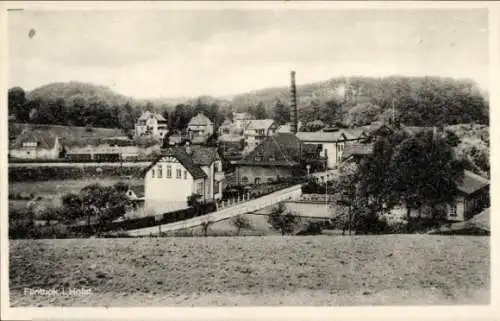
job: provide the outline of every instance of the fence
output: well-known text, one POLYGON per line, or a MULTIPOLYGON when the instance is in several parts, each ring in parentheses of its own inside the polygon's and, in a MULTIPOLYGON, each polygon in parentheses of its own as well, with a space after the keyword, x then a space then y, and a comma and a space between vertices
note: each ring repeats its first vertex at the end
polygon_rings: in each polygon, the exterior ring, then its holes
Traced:
POLYGON ((264 208, 269 207, 277 203, 293 199, 301 195, 300 184, 286 189, 278 191, 273 194, 264 196, 253 200, 242 202, 233 206, 205 215, 194 217, 193 218, 172 223, 162 224, 157 224, 148 228, 132 230, 130 230, 129 235, 136 236, 143 236, 154 235, 163 232, 178 230, 199 226, 207 222, 214 223, 241 214, 257 211, 264 208))

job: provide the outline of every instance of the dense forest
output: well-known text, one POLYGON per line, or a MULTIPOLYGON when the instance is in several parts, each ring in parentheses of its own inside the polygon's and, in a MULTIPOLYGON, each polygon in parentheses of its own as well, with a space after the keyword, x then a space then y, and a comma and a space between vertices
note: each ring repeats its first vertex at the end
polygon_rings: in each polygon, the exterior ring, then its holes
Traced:
MULTIPOLYGON (((321 121, 323 125, 335 125, 352 127, 365 125, 377 120, 389 120, 393 113, 401 123, 411 126, 451 125, 465 123, 489 124, 489 104, 487 95, 472 81, 432 77, 390 77, 380 78, 352 77, 348 79, 338 78, 297 87, 299 118, 304 124, 321 121)), ((183 129, 191 117, 202 110, 218 125, 234 111, 246 111, 251 113, 257 118, 274 118, 280 125, 290 120, 290 95, 288 87, 266 89, 235 96, 230 100, 219 99, 209 96, 187 99, 183 102, 164 99, 140 100, 118 94, 106 87, 76 82, 52 83, 27 92, 19 87, 9 88, 9 114, 16 116, 17 121, 30 123, 118 128, 129 130, 133 129, 136 120, 144 110, 154 110, 163 114, 169 121, 172 129, 183 129)))

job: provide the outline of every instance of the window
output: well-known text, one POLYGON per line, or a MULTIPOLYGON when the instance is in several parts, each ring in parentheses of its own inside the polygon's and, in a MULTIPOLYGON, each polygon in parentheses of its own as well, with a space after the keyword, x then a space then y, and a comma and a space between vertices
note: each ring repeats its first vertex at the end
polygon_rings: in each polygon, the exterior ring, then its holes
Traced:
POLYGON ((184 179, 187 180, 187 172, 188 171, 184 170, 184 179))
POLYGON ((273 182, 273 178, 272 177, 268 177, 267 180, 267 182, 273 182))
POLYGON ((203 183, 201 182, 196 184, 198 185, 197 186, 196 193, 200 195, 203 195, 202 191, 203 189, 203 183))
POLYGON ((158 178, 162 178, 163 176, 162 166, 160 164, 157 168, 158 172, 158 178))
POLYGON ((177 169, 176 172, 176 177, 177 179, 181 179, 182 172, 181 169, 177 169))
POLYGON ((220 185, 221 183, 219 182, 215 182, 214 187, 214 194, 218 194, 220 191, 220 185))
POLYGON ((256 177, 254 181, 255 183, 255 185, 257 185, 261 183, 261 181, 260 177, 256 177))
POLYGON ((457 215, 457 208, 456 204, 451 204, 450 207, 449 213, 450 217, 456 217, 457 215))
POLYGON ((241 183, 243 184, 247 184, 248 182, 248 177, 244 176, 241 178, 241 183))
POLYGON ((207 194, 211 195, 210 194, 211 184, 209 183, 207 186, 207 194))
POLYGON ((172 169, 171 165, 167 165, 167 171, 166 176, 167 178, 171 178, 172 176, 172 169))
POLYGON ((152 178, 155 178, 155 169, 152 169, 152 178))
POLYGON ((25 147, 37 147, 37 142, 23 142, 22 146, 25 147))
POLYGON ((274 156, 270 156, 269 159, 270 162, 274 162, 275 161, 275 157, 274 156))

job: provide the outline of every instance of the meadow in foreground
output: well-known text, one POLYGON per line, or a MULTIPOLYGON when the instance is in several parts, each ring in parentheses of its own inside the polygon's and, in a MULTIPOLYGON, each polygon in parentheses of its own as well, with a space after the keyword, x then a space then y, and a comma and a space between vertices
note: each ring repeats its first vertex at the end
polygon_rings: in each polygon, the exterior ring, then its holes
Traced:
POLYGON ((409 304, 488 304, 490 288, 490 246, 488 237, 409 235, 388 235, 380 236, 226 237, 190 237, 168 238, 48 240, 10 240, 10 306, 129 306, 174 305, 178 306, 203 305, 354 305, 381 304, 386 305, 409 304), (91 295, 77 296, 30 296, 24 294, 24 288, 60 289, 81 288, 91 289, 91 295))

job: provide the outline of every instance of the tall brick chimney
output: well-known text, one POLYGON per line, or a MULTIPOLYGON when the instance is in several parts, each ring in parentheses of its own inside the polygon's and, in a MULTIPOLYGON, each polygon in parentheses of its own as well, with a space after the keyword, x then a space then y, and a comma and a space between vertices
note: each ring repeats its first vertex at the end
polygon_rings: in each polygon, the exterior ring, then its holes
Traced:
POLYGON ((295 71, 291 71, 291 126, 290 126, 292 134, 296 134, 298 130, 297 103, 296 91, 295 76, 295 71))

